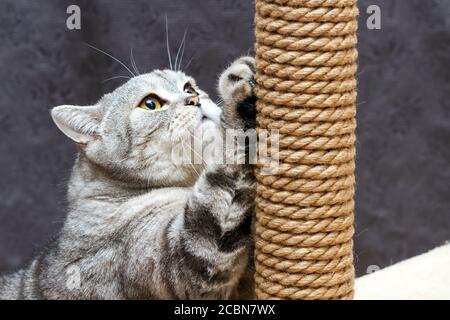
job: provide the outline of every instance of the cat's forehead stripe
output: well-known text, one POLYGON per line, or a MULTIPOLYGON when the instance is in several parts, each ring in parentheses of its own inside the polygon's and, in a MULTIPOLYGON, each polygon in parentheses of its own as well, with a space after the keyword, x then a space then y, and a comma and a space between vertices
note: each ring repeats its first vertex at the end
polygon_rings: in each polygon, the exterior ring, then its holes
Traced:
POLYGON ((164 71, 156 71, 155 74, 160 78, 165 81, 170 85, 170 89, 173 89, 173 91, 178 91, 177 82, 176 84, 176 79, 172 79, 172 80, 167 77, 168 76, 170 76, 164 71))

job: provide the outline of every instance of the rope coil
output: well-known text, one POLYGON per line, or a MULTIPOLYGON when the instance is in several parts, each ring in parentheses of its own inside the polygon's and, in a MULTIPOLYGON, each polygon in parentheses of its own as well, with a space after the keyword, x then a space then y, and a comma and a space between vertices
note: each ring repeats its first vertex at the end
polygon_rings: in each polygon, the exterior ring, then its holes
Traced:
POLYGON ((280 134, 279 166, 269 175, 263 174, 262 169, 266 164, 264 159, 259 159, 256 170, 257 186, 256 211, 255 272, 256 297, 260 299, 353 299, 354 273, 352 249, 355 171, 356 87, 355 73, 358 54, 356 48, 357 17, 358 13, 357 0, 256 0, 256 63, 257 129, 277 129, 280 134))

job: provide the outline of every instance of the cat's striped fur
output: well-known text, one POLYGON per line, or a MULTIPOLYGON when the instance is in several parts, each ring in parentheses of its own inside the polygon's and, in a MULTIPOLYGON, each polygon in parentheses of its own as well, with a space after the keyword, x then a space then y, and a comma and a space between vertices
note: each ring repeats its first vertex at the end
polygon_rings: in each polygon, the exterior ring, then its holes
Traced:
MULTIPOLYGON (((64 226, 57 238, 33 260, 28 267, 12 275, 0 277, 0 299, 209 299, 250 298, 253 290, 251 266, 252 249, 251 230, 255 196, 253 171, 251 165, 230 165, 210 164, 204 168, 180 167, 168 163, 165 147, 168 141, 161 141, 165 135, 173 136, 186 129, 175 123, 181 119, 191 121, 199 110, 179 105, 184 93, 177 93, 177 82, 184 74, 172 71, 156 71, 146 78, 135 79, 104 98, 86 114, 79 114, 77 108, 66 108, 54 116, 59 127, 81 146, 69 185, 69 212, 64 226), (143 113, 125 105, 130 101, 137 101, 132 95, 153 86, 157 89, 164 86, 164 93, 174 97, 166 111, 159 113, 143 113), (64 127, 68 123, 60 123, 69 115, 72 121, 70 130, 64 127), (107 109, 114 106, 114 113, 107 109), (90 132, 82 132, 87 126, 90 132), (88 127, 84 122, 91 121, 88 127)), ((247 57, 236 60, 222 75, 218 87, 225 105, 216 131, 211 121, 203 125, 211 132, 223 132, 223 127, 249 129, 254 123, 254 106, 251 102, 254 65, 253 59, 247 57)), ((213 103, 200 91, 201 108, 213 103)), ((205 115, 212 110, 201 110, 205 115)))

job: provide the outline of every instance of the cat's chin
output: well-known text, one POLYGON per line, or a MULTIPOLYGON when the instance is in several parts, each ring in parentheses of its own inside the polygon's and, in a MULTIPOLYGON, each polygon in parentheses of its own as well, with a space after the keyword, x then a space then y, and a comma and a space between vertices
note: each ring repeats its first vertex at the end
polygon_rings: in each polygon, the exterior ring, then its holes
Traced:
POLYGON ((199 121, 193 132, 194 136, 203 140, 210 140, 210 138, 219 135, 220 131, 218 126, 217 125, 214 121, 207 117, 203 116, 199 121))

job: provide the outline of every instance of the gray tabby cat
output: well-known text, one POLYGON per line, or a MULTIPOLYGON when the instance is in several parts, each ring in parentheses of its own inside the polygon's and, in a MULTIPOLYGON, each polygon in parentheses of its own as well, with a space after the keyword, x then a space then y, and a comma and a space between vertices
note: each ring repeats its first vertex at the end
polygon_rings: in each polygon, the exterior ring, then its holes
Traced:
POLYGON ((254 58, 244 57, 237 60, 221 75, 218 88, 225 105, 221 109, 196 85, 194 80, 180 71, 158 70, 133 78, 113 92, 104 96, 96 105, 86 107, 70 106, 55 107, 51 112, 52 118, 61 131, 78 144, 79 152, 68 187, 69 212, 63 228, 57 239, 32 261, 28 268, 0 279, 0 299, 211 299, 250 298, 252 291, 251 258, 252 254, 251 227, 254 208, 254 176, 250 165, 180 165, 172 161, 172 147, 192 137, 223 139, 224 128, 250 128, 254 126, 255 109, 253 95, 254 58))

